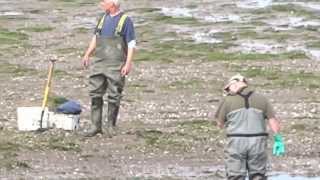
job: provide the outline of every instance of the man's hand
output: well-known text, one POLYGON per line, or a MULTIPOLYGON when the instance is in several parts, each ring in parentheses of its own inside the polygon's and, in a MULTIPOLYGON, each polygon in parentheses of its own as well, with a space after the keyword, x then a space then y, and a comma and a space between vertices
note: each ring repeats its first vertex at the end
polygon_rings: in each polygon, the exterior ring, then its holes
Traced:
POLYGON ((221 129, 225 128, 224 127, 224 125, 223 121, 219 120, 217 122, 217 126, 221 129))
POLYGON ((130 62, 129 62, 125 63, 125 64, 121 69, 121 75, 124 76, 128 75, 131 70, 132 67, 132 63, 130 62))
POLYGON ((85 55, 82 59, 82 65, 84 69, 87 69, 89 67, 90 61, 89 56, 85 55))
POLYGON ((88 48, 85 53, 84 57, 82 59, 82 65, 84 69, 87 69, 89 67, 90 63, 90 56, 95 49, 96 47, 96 36, 95 34, 92 38, 88 48))

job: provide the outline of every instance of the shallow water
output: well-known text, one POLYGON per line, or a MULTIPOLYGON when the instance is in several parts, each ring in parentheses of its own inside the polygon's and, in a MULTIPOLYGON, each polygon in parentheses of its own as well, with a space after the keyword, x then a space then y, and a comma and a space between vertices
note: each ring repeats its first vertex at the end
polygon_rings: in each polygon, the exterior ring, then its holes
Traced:
POLYGON ((248 41, 240 43, 240 47, 242 52, 251 53, 249 52, 266 53, 271 53, 275 54, 279 53, 281 49, 282 49, 284 45, 272 43, 266 43, 255 41, 248 41))
POLYGON ((320 61, 320 50, 314 49, 309 49, 306 51, 310 53, 309 56, 313 59, 320 61))
POLYGON ((309 177, 295 176, 291 176, 286 174, 282 174, 282 175, 275 176, 268 178, 271 180, 320 180, 320 177, 309 177))
POLYGON ((207 33, 205 32, 198 32, 194 33, 194 36, 193 34, 192 39, 197 43, 212 43, 212 44, 216 43, 220 43, 223 41, 214 37, 214 33, 216 33, 216 31, 211 31, 207 33))
POLYGON ((309 3, 311 2, 308 3, 298 2, 295 4, 299 4, 301 6, 309 8, 315 10, 320 11, 320 3, 319 2, 315 2, 309 3))
POLYGON ((21 12, 10 11, 6 11, 4 12, 0 12, 0 16, 20 16, 24 14, 21 12))
POLYGON ((202 11, 198 9, 197 10, 186 8, 168 8, 165 7, 161 8, 161 13, 166 16, 176 17, 177 18, 181 18, 186 17, 184 18, 193 17, 199 20, 201 20, 207 22, 212 22, 216 23, 223 22, 247 22, 250 20, 249 19, 236 14, 229 13, 227 14, 217 14, 216 12, 211 14, 212 13, 208 13, 208 11, 202 11))
POLYGON ((302 7, 311 9, 312 10, 319 11, 320 9, 320 2, 298 2, 282 1, 284 2, 274 3, 274 5, 286 5, 291 4, 298 5, 302 7))
POLYGON ((305 52, 308 57, 315 60, 319 60, 320 62, 320 49, 311 49, 307 48, 303 45, 299 44, 293 44, 289 45, 286 49, 286 51, 300 51, 305 52))
MULTIPOLYGON (((320 60, 320 49, 310 49, 306 47, 306 42, 298 41, 300 42, 290 42, 289 44, 285 42, 279 43, 272 39, 265 41, 257 40, 248 38, 250 39, 239 39, 236 43, 237 45, 228 50, 239 52, 249 53, 253 52, 258 53, 269 53, 276 54, 285 52, 298 51, 305 52, 310 59, 316 60, 320 60)), ((207 11, 213 7, 208 7, 204 10, 199 8, 193 9, 181 7, 163 7, 161 12, 165 15, 175 17, 192 17, 204 22, 217 23, 225 22, 236 23, 250 23, 254 19, 255 15, 244 13, 240 13, 236 14, 232 12, 226 13, 211 11, 207 11)), ((267 26, 271 28, 275 31, 286 31, 304 28, 310 28, 315 29, 320 28, 320 19, 309 19, 305 17, 291 14, 287 17, 278 18, 276 19, 267 17, 261 20, 267 26)), ((224 31, 223 29, 216 28, 216 26, 211 26, 205 27, 200 30, 195 30, 194 27, 180 27, 182 26, 174 28, 177 33, 186 38, 191 39, 196 43, 208 43, 215 44, 224 42, 223 38, 214 36, 216 33, 224 31)), ((294 4, 299 6, 316 10, 320 8, 320 3, 316 2, 289 1, 273 0, 245 0, 233 2, 237 7, 248 9, 265 8, 274 5, 285 5, 294 4)))
MULTIPOLYGON (((200 165, 201 164, 190 166, 184 166, 177 164, 170 164, 164 167, 164 166, 159 164, 155 164, 151 167, 140 168, 142 166, 130 166, 131 175, 133 175, 136 177, 150 177, 154 178, 173 177, 178 177, 182 179, 213 179, 220 180, 225 179, 225 173, 224 166, 220 166, 200 165)), ((270 175, 268 175, 268 180, 320 180, 320 177, 314 177, 296 176, 283 172, 270 172, 270 175)))
POLYGON ((243 21, 241 17, 238 15, 232 14, 228 14, 226 15, 215 15, 198 17, 199 19, 203 19, 205 21, 218 23, 219 22, 239 22, 243 21))
POLYGON ((273 0, 247 0, 243 1, 239 1, 236 3, 237 7, 248 9, 264 8, 272 5, 273 0))
POLYGON ((165 8, 161 8, 161 12, 165 15, 167 16, 178 17, 191 17, 193 16, 192 13, 191 9, 185 8, 169 8, 163 7, 165 8))
POLYGON ((295 28, 304 27, 314 26, 316 27, 320 26, 320 21, 318 20, 306 20, 302 17, 286 17, 288 18, 284 18, 275 20, 273 19, 265 20, 266 23, 276 28, 287 26, 289 30, 290 28, 291 27, 295 28))
POLYGON ((95 27, 96 23, 96 17, 87 17, 75 16, 77 17, 72 17, 68 23, 74 28, 80 28, 93 29, 95 27))
POLYGON ((274 5, 287 5, 291 4, 298 5, 302 7, 312 9, 310 10, 320 11, 320 2, 311 2, 293 1, 285 1, 267 0, 242 0, 244 1, 239 1, 236 3, 237 7, 247 9, 254 9, 265 8, 274 5))

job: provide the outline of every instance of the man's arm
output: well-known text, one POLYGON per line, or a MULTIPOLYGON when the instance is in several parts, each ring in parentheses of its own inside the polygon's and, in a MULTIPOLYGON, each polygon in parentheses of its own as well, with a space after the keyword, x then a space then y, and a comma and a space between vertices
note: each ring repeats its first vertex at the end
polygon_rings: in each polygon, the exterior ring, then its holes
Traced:
POLYGON ((96 36, 95 34, 92 38, 88 48, 87 49, 83 58, 82 59, 82 64, 84 68, 87 68, 89 66, 90 56, 94 51, 96 47, 96 36))
POLYGON ((266 100, 267 104, 266 102, 265 116, 268 120, 268 124, 270 128, 273 132, 275 134, 279 133, 280 129, 280 125, 279 121, 276 117, 276 114, 272 106, 268 100, 266 100))
POLYGON ((127 58, 125 63, 121 70, 121 72, 122 76, 123 76, 127 75, 130 71, 132 67, 132 61, 134 54, 135 50, 136 49, 132 47, 128 47, 128 49, 127 58))
POLYGON ((273 132, 275 134, 279 133, 280 129, 280 124, 278 119, 274 117, 273 118, 269 118, 268 120, 268 124, 270 128, 273 132))
POLYGON ((226 105, 225 100, 224 98, 220 100, 217 110, 214 117, 215 117, 217 124, 218 127, 222 129, 224 128, 225 121, 226 109, 226 105))
POLYGON ((131 18, 128 17, 125 22, 124 26, 123 31, 124 38, 126 42, 128 47, 127 58, 125 63, 121 70, 121 75, 123 76, 127 75, 131 71, 134 54, 136 47, 136 40, 134 26, 132 21, 131 18))

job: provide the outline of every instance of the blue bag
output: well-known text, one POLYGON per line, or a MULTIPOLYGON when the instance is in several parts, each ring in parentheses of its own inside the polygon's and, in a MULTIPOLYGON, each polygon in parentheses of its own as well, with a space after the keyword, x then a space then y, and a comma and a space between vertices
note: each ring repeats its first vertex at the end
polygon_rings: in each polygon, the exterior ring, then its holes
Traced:
POLYGON ((82 112, 80 104, 76 101, 72 100, 68 100, 68 101, 64 103, 59 106, 58 105, 57 111, 58 113, 71 114, 80 114, 82 112))

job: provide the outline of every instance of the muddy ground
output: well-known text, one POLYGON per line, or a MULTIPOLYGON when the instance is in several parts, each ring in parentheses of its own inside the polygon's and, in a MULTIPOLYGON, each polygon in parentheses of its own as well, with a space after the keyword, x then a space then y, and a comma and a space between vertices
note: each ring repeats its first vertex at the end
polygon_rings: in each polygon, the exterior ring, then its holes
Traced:
MULTIPOLYGON (((17 107, 28 106, 40 106, 46 77, 49 56, 58 56, 50 102, 52 108, 60 97, 79 100, 84 110, 81 116, 81 129, 89 126, 88 71, 81 68, 80 61, 91 37, 99 12, 98 1, 74 0, 0 0, 0 85, 1 91, 0 126, 0 179, 181 179, 223 179, 225 175, 223 162, 224 133, 215 126, 213 116, 222 93, 221 89, 228 78, 233 74, 240 73, 248 77, 250 84, 270 99, 276 110, 282 125, 282 131, 286 144, 286 155, 282 157, 270 157, 270 174, 274 180, 280 174, 297 175, 311 178, 320 176, 320 125, 319 121, 320 89, 319 73, 320 31, 320 1, 253 1, 209 0, 197 1, 185 0, 181 1, 151 0, 124 1, 123 8, 135 21, 138 44, 138 48, 133 70, 127 79, 119 120, 120 134, 111 139, 102 135, 94 138, 82 138, 75 133, 54 129, 39 134, 17 131, 17 107)), ((284 180, 284 175, 277 178, 284 180)))

